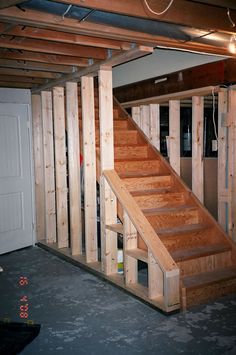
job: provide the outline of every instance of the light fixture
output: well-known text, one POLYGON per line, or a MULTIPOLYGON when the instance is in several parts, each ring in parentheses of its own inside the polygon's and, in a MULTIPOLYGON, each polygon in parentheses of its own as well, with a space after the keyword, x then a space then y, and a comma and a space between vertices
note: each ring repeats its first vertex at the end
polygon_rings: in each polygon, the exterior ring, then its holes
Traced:
POLYGON ((228 47, 229 52, 233 54, 236 54, 236 36, 234 35, 233 34, 230 38, 229 44, 228 47))

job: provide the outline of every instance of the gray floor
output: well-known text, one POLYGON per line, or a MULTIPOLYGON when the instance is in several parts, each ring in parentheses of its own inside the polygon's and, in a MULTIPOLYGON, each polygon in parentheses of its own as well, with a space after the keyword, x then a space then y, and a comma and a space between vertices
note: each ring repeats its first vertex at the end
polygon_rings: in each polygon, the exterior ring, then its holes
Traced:
POLYGON ((39 336, 21 353, 25 355, 34 354, 63 354, 67 355, 86 354, 209 354, 236 354, 236 297, 223 298, 214 303, 195 308, 185 314, 181 313, 170 316, 166 316, 151 308, 109 284, 39 248, 35 247, 0 256, 0 264, 4 270, 0 275, 0 319, 7 317, 14 321, 22 321, 19 315, 20 298, 25 294, 29 299, 29 319, 41 324, 41 331, 39 336), (29 282, 28 286, 19 286, 18 282, 21 275, 28 278, 29 282))

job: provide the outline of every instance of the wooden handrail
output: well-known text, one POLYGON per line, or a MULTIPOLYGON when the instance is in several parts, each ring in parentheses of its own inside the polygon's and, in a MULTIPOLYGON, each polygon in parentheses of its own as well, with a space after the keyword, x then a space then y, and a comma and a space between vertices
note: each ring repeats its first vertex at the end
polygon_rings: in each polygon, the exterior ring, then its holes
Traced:
POLYGON ((136 202, 131 195, 125 186, 122 182, 115 170, 104 170, 103 174, 115 195, 120 202, 122 206, 126 211, 130 219, 140 235, 143 240, 151 251, 156 261, 163 272, 163 273, 167 273, 175 271, 178 272, 179 268, 161 241, 158 237, 155 231, 142 212, 136 202))

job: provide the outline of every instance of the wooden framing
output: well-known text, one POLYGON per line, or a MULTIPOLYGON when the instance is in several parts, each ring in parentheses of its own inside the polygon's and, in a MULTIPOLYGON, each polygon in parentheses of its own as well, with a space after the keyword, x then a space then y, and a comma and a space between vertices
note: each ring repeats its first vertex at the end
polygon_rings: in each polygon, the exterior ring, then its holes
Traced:
POLYGON ((136 124, 140 127, 140 108, 139 106, 135 106, 131 108, 132 111, 131 115, 136 124))
POLYGON ((53 126, 52 103, 52 96, 51 92, 44 91, 41 93, 42 107, 43 136, 44 150, 44 163, 45 193, 46 227, 46 242, 51 243, 56 242, 56 216, 55 193, 55 182, 54 159, 54 153, 53 130, 53 126))
POLYGON ((134 258, 128 255, 127 256, 127 251, 134 249, 137 249, 137 242, 138 240, 137 235, 137 231, 130 220, 129 216, 127 215, 126 211, 124 211, 123 216, 123 238, 124 260, 124 264, 125 282, 127 285, 134 284, 138 282, 138 264, 137 259, 134 258))
POLYGON ((160 151, 160 105, 158 104, 151 104, 149 105, 150 115, 150 123, 149 121, 150 126, 149 135, 150 141, 154 147, 160 151))
POLYGON ((54 134, 55 156, 56 185, 56 202, 57 224, 57 240, 59 248, 63 248, 68 247, 68 217, 67 194, 67 170, 66 149, 65 142, 66 144, 65 131, 65 111, 64 92, 64 88, 60 87, 53 87, 53 103, 54 125, 54 134))
POLYGON ((235 89, 230 89, 228 94, 229 104, 228 127, 228 202, 229 200, 228 207, 228 233, 233 240, 236 241, 236 163, 235 165, 236 157, 236 122, 235 118, 236 100, 236 93, 235 89))
POLYGON ((35 188, 35 200, 37 208, 36 209, 36 232, 38 241, 45 239, 45 207, 44 184, 44 164, 43 149, 44 151, 43 142, 43 131, 42 118, 41 103, 41 99, 40 95, 32 95, 32 112, 33 130, 34 166, 35 188))
POLYGON ((193 96, 192 101, 193 106, 192 107, 192 173, 192 190, 199 200, 203 203, 204 199, 204 185, 203 181, 204 177, 203 154, 204 154, 203 149, 203 143, 204 121, 204 98, 200 96, 193 96))
POLYGON ((218 93, 218 221, 223 229, 227 232, 227 215, 226 217, 228 200, 227 179, 227 149, 228 129, 226 126, 228 95, 227 91, 218 93))
POLYGON ((180 101, 178 100, 170 100, 169 103, 169 152, 170 164, 179 176, 180 174, 180 101))
POLYGON ((83 141, 83 163, 84 181, 86 182, 84 185, 84 202, 85 224, 85 244, 86 258, 87 262, 94 262, 98 260, 97 239, 97 207, 96 184, 96 162, 95 139, 95 125, 94 102, 94 82, 93 77, 82 77, 81 82, 82 115, 83 141))
MULTIPOLYGON (((99 71, 99 107, 100 129, 100 168, 101 174, 106 169, 114 169, 114 149, 113 126, 113 108, 112 85, 112 69, 107 67, 107 70, 101 69, 99 71)), ((102 268, 106 275, 117 272, 117 235, 113 231, 106 229, 106 225, 112 224, 116 223, 117 216, 116 197, 103 177, 100 182, 100 212, 101 234, 101 248, 102 268)))
POLYGON ((148 287, 149 297, 150 299, 154 299, 159 297, 163 295, 164 287, 163 280, 164 280, 162 271, 153 256, 150 250, 148 252, 148 287))
POLYGON ((149 130, 150 132, 149 119, 150 115, 149 106, 147 105, 141 105, 140 108, 140 127, 144 134, 149 138, 149 130))
POLYGON ((70 237, 71 249, 72 255, 82 254, 82 235, 81 212, 81 198, 80 175, 80 166, 79 162, 80 152, 79 136, 78 113, 78 94, 77 83, 67 82, 66 85, 66 108, 67 130, 68 152, 68 162, 69 184, 69 195, 70 203, 69 207, 70 215, 70 237))

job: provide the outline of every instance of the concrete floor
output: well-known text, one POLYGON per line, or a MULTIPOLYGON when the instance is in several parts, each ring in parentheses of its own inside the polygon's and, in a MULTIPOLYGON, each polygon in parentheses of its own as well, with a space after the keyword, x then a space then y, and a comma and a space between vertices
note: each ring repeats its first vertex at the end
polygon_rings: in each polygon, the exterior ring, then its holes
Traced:
POLYGON ((20 299, 24 294, 28 297, 29 309, 29 319, 41 324, 41 330, 39 335, 22 353, 23 355, 52 354, 74 355, 79 354, 113 354, 171 354, 236 354, 236 297, 227 297, 210 304, 194 308, 190 311, 169 316, 164 315, 135 299, 131 296, 77 267, 72 265, 37 247, 33 247, 7 254, 0 257, 0 264, 4 270, 0 275, 0 319, 8 317, 13 321, 22 321, 19 315, 20 299), (25 286, 21 286, 17 283, 22 275, 28 278, 29 284, 25 286))

